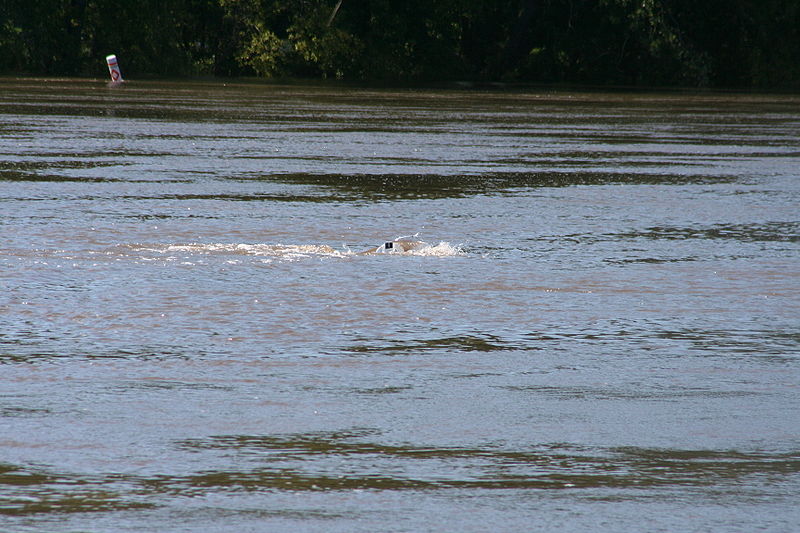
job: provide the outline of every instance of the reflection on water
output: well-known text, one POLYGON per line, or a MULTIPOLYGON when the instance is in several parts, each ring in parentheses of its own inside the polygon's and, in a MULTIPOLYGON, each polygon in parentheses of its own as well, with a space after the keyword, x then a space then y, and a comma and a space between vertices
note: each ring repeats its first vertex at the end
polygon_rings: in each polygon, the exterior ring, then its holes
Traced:
POLYGON ((366 199, 374 201, 387 200, 453 198, 485 194, 498 194, 509 193, 518 188, 551 187, 566 187, 580 185, 595 185, 625 183, 656 184, 679 184, 683 182, 699 183, 718 183, 731 181, 731 177, 702 176, 685 176, 645 174, 595 173, 584 171, 579 174, 563 172, 540 172, 536 173, 512 172, 485 172, 477 175, 405 174, 372 174, 324 175, 299 174, 259 177, 251 179, 266 179, 301 185, 317 185, 332 188, 334 193, 327 197, 328 201, 340 201, 344 198, 353 201, 366 199))
POLYGON ((17 531, 485 531, 642 531, 791 531, 800 520, 795 501, 800 480, 798 374, 800 143, 799 99, 790 95, 402 89, 197 82, 133 82, 111 91, 99 80, 0 79, 0 511, 3 527, 17 531), (388 250, 383 242, 414 241, 388 250))
POLYGON ((0 463, 0 515, 11 516, 34 515, 48 513, 60 514, 65 513, 95 513, 124 510, 152 508, 153 504, 142 502, 129 501, 120 493, 119 481, 110 476, 106 479, 100 478, 82 478, 65 474, 54 474, 28 470, 12 465, 0 463))
POLYGON ((161 479, 147 481, 161 490, 178 491, 218 486, 230 490, 262 490, 281 487, 290 490, 337 490, 360 489, 387 490, 423 490, 457 488, 499 489, 528 488, 546 489, 675 485, 699 485, 743 482, 746 476, 779 474, 790 475, 800 472, 800 455, 744 454, 740 453, 626 448, 610 450, 574 450, 566 446, 550 446, 538 452, 512 452, 488 449, 420 448, 346 442, 346 436, 338 435, 302 435, 286 438, 247 436, 218 437, 206 442, 184 442, 184 446, 201 450, 218 450, 233 449, 253 462, 258 456, 273 467, 246 472, 210 472, 183 479, 161 479), (315 457, 336 465, 330 474, 309 476, 300 471, 281 467, 281 463, 297 463, 315 457), (408 473, 395 478, 375 473, 376 466, 382 470, 408 473))
MULTIPOLYGON (((114 474, 86 477, 0 464, 0 484, 4 491, 15 487, 15 496, 2 502, 0 515, 21 515, 43 513, 77 513, 149 508, 157 505, 153 496, 158 495, 162 505, 175 498, 198 497, 219 491, 271 492, 276 491, 400 491, 528 489, 554 490, 573 489, 611 489, 715 486, 719 491, 746 483, 753 485, 782 483, 790 476, 800 473, 800 453, 782 453, 660 449, 629 447, 602 449, 556 444, 529 451, 511 451, 500 448, 445 448, 390 445, 363 441, 371 432, 357 432, 276 436, 235 435, 186 440, 176 445, 191 453, 234 454, 242 465, 253 465, 247 469, 202 471, 184 476, 165 475, 143 476, 114 474)), ((635 494, 620 492, 616 498, 637 498, 635 494)))
POLYGON ((472 335, 464 335, 457 337, 430 339, 421 341, 399 342, 390 340, 385 344, 380 346, 358 345, 348 348, 343 348, 344 352, 361 353, 379 352, 386 354, 417 354, 427 350, 436 351, 446 350, 447 351, 460 352, 464 351, 469 352, 474 351, 487 352, 507 350, 535 349, 531 347, 507 344, 496 336, 490 335, 486 338, 472 335))

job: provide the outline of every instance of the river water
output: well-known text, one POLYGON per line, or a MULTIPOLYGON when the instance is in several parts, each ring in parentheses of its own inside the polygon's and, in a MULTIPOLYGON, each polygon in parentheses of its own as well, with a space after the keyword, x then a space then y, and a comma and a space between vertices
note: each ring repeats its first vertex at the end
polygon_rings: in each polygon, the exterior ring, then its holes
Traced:
POLYGON ((800 96, 746 94, 384 89, 194 82, 135 82, 113 89, 98 80, 4 78, 0 88, 0 530, 64 532, 457 531, 792 531, 800 521, 800 176, 800 96), (420 242, 409 252, 358 253, 400 237, 420 242))

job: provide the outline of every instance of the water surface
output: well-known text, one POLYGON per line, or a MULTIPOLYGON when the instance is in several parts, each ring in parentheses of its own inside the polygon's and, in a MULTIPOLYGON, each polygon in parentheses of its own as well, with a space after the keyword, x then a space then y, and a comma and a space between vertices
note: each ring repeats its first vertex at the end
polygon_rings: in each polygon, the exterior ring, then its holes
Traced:
POLYGON ((738 94, 375 89, 224 83, 133 82, 114 90, 95 80, 2 79, 0 85, 0 524, 11 531, 487 531, 791 531, 800 521, 800 321, 800 97, 738 94), (358 253, 403 235, 425 243, 412 252, 362 255, 358 253))

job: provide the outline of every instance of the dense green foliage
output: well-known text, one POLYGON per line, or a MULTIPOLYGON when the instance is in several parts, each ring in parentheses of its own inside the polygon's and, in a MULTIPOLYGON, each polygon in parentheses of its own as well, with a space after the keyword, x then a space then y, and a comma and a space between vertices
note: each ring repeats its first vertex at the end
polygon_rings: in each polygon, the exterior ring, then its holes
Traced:
POLYGON ((753 87, 800 87, 800 0, 174 0, 0 0, 0 72, 67 75, 104 76, 104 55, 116 52, 126 76, 243 75, 313 77, 399 81, 466 80, 753 87))

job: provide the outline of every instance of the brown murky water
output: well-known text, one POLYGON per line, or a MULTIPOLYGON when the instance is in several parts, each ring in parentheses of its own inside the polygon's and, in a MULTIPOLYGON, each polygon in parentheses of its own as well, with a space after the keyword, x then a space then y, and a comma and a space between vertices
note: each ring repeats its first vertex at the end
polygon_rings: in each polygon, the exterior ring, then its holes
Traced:
POLYGON ((800 521, 800 197, 800 97, 731 94, 379 90, 249 84, 136 82, 111 90, 98 80, 0 79, 0 529, 11 531, 342 531, 791 531, 800 521), (402 235, 421 243, 408 252, 358 253, 402 235))

